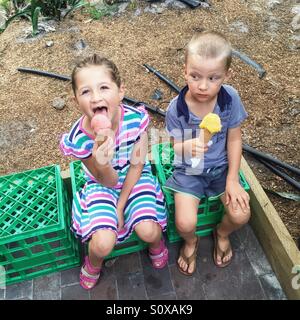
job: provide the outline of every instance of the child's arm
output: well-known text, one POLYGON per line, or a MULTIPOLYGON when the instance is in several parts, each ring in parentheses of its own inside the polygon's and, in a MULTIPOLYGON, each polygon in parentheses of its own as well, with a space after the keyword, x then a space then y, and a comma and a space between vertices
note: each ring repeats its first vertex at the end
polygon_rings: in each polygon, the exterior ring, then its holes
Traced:
POLYGON ((131 155, 130 166, 127 173, 120 195, 117 206, 118 220, 118 229, 120 230, 123 226, 124 222, 124 218, 123 213, 129 196, 133 188, 140 178, 143 170, 147 153, 148 143, 147 133, 143 132, 140 137, 140 140, 134 145, 133 150, 131 155))
POLYGON ((208 148, 207 144, 203 144, 199 138, 196 138, 187 140, 183 141, 180 141, 173 139, 171 141, 175 153, 179 156, 189 155, 191 157, 201 157, 205 151, 206 153, 208 149, 208 148))
POLYGON ((118 182, 118 174, 116 170, 112 166, 110 161, 111 161, 114 152, 113 141, 112 139, 108 138, 103 144, 99 146, 97 142, 95 142, 93 148, 92 152, 92 156, 86 159, 82 159, 82 161, 87 168, 100 184, 110 188, 115 186, 118 182), (99 154, 102 156, 99 164, 99 154), (98 156, 96 159, 96 153, 97 152, 98 156))
POLYGON ((240 205, 243 210, 249 209, 249 196, 247 192, 243 189, 239 182, 239 172, 240 164, 242 153, 242 145, 241 130, 240 126, 235 128, 229 128, 227 138, 227 146, 228 168, 228 173, 226 181, 226 188, 225 192, 226 198, 226 205, 232 204, 233 208, 236 209, 238 204, 240 205))

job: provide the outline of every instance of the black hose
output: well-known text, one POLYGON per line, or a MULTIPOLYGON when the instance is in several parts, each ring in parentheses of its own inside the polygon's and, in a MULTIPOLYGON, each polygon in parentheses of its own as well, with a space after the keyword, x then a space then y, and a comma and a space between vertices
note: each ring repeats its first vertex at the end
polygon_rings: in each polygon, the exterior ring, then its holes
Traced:
POLYGON ((17 70, 22 72, 34 74, 45 76, 49 77, 54 78, 65 81, 71 81, 71 77, 66 76, 57 74, 56 73, 52 73, 44 71, 32 69, 30 68, 21 67, 17 68, 17 70))
POLYGON ((243 150, 250 153, 255 156, 265 160, 268 162, 270 162, 270 161, 284 168, 289 170, 298 175, 300 175, 300 169, 292 166, 275 158, 268 154, 263 153, 253 148, 246 144, 243 144, 243 150))
POLYGON ((284 179, 285 180, 290 184, 300 191, 300 183, 293 179, 291 177, 284 173, 279 170, 272 165, 265 161, 260 158, 255 158, 262 163, 273 172, 277 175, 284 179))
POLYGON ((182 2, 186 4, 191 8, 193 9, 194 8, 198 7, 201 3, 201 1, 195 0, 179 0, 182 2))
POLYGON ((137 105, 141 104, 144 105, 147 110, 160 114, 160 115, 165 117, 166 113, 166 112, 158 107, 152 106, 147 104, 147 103, 136 100, 132 98, 130 98, 125 96, 123 100, 128 103, 130 103, 134 105, 134 106, 137 105))
POLYGON ((251 59, 246 55, 234 49, 232 51, 232 55, 235 56, 239 57, 240 59, 249 65, 253 67, 257 70, 259 74, 259 78, 263 78, 265 76, 266 72, 261 65, 257 63, 251 59))
POLYGON ((179 93, 181 89, 169 79, 154 68, 150 66, 147 64, 143 64, 143 66, 147 68, 150 72, 154 73, 158 78, 162 80, 172 88, 175 92, 179 93))

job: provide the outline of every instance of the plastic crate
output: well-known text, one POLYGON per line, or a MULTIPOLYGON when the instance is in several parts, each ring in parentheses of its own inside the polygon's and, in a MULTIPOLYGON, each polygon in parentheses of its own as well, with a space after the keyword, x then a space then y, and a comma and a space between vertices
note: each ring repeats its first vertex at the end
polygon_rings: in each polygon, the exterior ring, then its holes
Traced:
POLYGON ((77 266, 80 262, 78 242, 70 231, 70 201, 62 180, 59 167, 54 165, 37 169, 0 177, 0 265, 4 267, 7 285, 26 280, 39 276, 77 266))
MULTIPOLYGON (((210 234, 217 223, 218 224, 221 220, 224 213, 224 206, 219 198, 211 197, 212 198, 203 197, 200 202, 198 212, 196 234, 200 236, 205 236, 210 234)), ((158 178, 160 185, 164 186, 168 178, 172 175, 173 167, 174 151, 170 143, 165 143, 157 144, 152 146, 152 162, 153 170, 158 178)), ((177 233, 175 223, 175 203, 173 193, 163 190, 165 198, 168 215, 167 235, 170 242, 175 242, 181 239, 180 235, 177 233)), ((248 191, 250 188, 241 170, 239 173, 241 182, 244 189, 248 191)))
MULTIPOLYGON (((105 258, 105 260, 111 259, 118 256, 135 252, 142 250, 148 246, 148 244, 144 242, 137 236, 134 231, 129 238, 123 242, 116 245, 110 254, 110 255, 105 258)), ((75 197, 75 193, 80 191, 84 185, 86 181, 84 177, 84 171, 81 165, 81 161, 75 161, 70 163, 70 169, 71 181, 73 197, 75 197)), ((86 244, 85 249, 87 253, 87 246, 86 244)))

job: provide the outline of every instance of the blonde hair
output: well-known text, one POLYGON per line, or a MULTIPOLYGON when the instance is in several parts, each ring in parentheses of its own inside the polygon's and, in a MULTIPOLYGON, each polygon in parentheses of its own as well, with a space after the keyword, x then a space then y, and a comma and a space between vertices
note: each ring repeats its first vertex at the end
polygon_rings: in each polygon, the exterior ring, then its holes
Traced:
POLYGON ((94 54, 90 56, 85 58, 77 63, 74 68, 71 76, 71 80, 72 88, 75 95, 76 93, 76 74, 82 69, 86 67, 93 66, 102 66, 106 67, 110 74, 112 81, 116 83, 119 88, 121 87, 121 79, 118 68, 117 67, 113 62, 105 57, 97 55, 98 54, 94 54))
POLYGON ((225 60, 225 64, 227 71, 231 65, 232 55, 232 48, 230 43, 223 34, 215 31, 202 31, 204 32, 199 32, 195 34, 189 42, 186 48, 185 55, 185 63, 187 64, 189 55, 197 55, 203 58, 221 58, 225 60))

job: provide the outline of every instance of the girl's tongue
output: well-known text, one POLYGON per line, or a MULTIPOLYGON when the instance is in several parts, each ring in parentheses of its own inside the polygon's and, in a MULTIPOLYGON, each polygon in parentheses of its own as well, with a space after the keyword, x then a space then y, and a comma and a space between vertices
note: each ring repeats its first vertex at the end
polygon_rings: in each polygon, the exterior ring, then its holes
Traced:
POLYGON ((108 109, 105 107, 100 107, 102 108, 97 108, 95 111, 95 115, 96 115, 100 114, 105 116, 108 117, 108 109))

